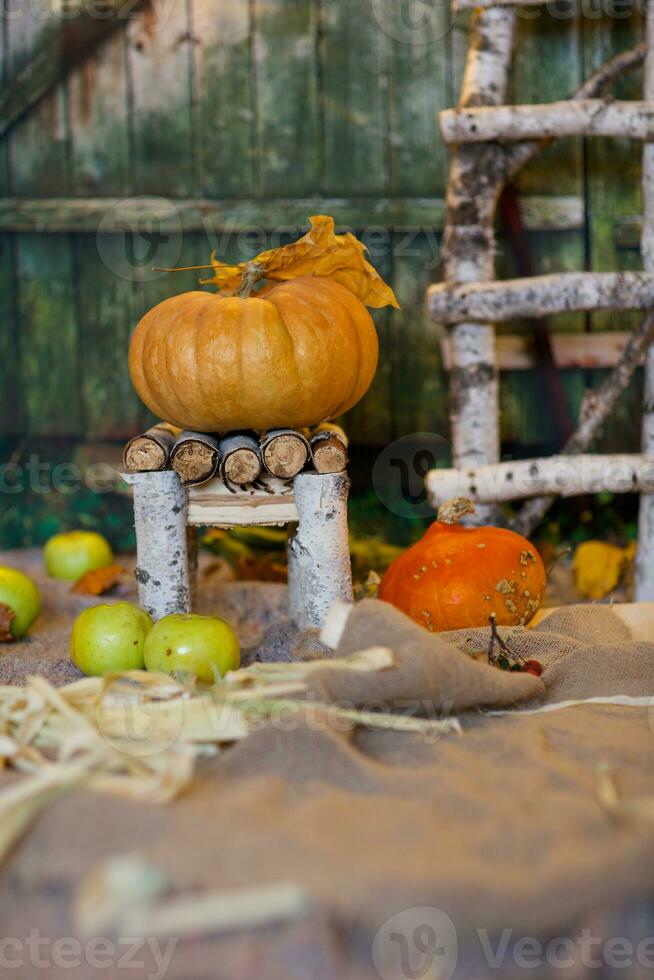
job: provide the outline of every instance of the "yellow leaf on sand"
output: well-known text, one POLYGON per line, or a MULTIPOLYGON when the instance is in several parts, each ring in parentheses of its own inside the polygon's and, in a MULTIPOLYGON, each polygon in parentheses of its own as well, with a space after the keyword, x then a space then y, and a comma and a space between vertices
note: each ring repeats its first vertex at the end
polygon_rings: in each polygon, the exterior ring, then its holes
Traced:
POLYGON ((211 262, 215 276, 200 282, 216 284, 221 292, 234 293, 241 287, 246 269, 255 269, 260 277, 273 281, 283 281, 305 276, 319 276, 335 280, 355 294, 367 307, 380 308, 388 305, 400 307, 393 291, 384 281, 365 257, 366 248, 352 233, 337 235, 334 229, 334 220, 331 216, 319 215, 310 217, 311 230, 295 243, 261 253, 249 262, 234 266, 218 261, 213 254, 211 262))
POLYGON ((633 558, 636 546, 632 544, 625 548, 594 540, 581 543, 576 549, 573 561, 573 568, 577 590, 582 596, 592 599, 599 599, 609 594, 617 585, 625 569, 633 558))

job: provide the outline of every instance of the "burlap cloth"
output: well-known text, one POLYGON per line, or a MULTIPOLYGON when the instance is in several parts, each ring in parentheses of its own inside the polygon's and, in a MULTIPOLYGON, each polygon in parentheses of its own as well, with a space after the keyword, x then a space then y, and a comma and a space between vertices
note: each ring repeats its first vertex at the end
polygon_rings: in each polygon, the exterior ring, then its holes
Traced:
MULTIPOLYGON (((199 936, 179 943, 166 976, 187 980, 223 978, 372 978, 439 977, 444 972, 387 971, 382 947, 389 917, 418 908, 434 909, 453 923, 459 947, 456 977, 525 976, 513 960, 505 959, 494 974, 480 946, 479 929, 496 938, 508 927, 515 937, 572 935, 589 925, 601 934, 624 935, 628 927, 605 915, 654 892, 654 819, 646 812, 633 816, 627 804, 654 798, 654 737, 648 705, 596 703, 541 711, 565 700, 622 695, 636 699, 654 696, 654 643, 633 643, 627 629, 607 607, 577 608, 555 613, 537 629, 505 632, 509 644, 546 665, 542 680, 492 669, 461 651, 484 649, 487 630, 432 637, 383 604, 368 600, 355 608, 340 642, 339 655, 371 645, 389 646, 396 652, 396 668, 364 677, 329 668, 314 673, 313 696, 435 717, 459 715, 463 732, 438 738, 333 725, 328 717, 314 716, 312 724, 269 726, 204 763, 192 789, 176 803, 162 808, 79 791, 59 799, 39 819, 0 873, 1 935, 24 937, 33 927, 50 936, 74 935, 70 906, 79 880, 89 869, 112 854, 138 852, 170 875, 174 893, 285 881, 297 882, 310 895, 311 913, 302 923, 226 937, 199 936), (611 806, 601 788, 608 772, 618 798, 611 806)), ((87 965, 78 971, 50 967, 48 977, 97 976, 87 965)), ((544 969, 528 972, 538 978, 562 974, 544 969)), ((29 966, 10 975, 33 977, 29 966)), ((639 906, 641 927, 653 933, 639 906)), ((622 971, 620 977, 641 977, 645 973, 622 971)), ((99 976, 138 975, 117 970, 99 976)))

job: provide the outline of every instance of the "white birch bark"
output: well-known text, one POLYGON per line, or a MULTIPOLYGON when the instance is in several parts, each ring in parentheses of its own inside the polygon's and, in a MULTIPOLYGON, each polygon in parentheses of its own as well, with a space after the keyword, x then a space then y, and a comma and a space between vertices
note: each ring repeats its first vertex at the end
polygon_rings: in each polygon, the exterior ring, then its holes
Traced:
MULTIPOLYGON (((636 601, 649 601, 654 599, 654 495, 650 493, 641 495, 639 510, 638 539, 634 583, 634 597, 636 601)), ((647 142, 643 148, 642 171, 642 183, 644 207, 641 247, 644 270, 654 274, 654 142, 647 142)), ((650 454, 654 453, 654 343, 649 348, 646 356, 641 451, 650 454)), ((644 75, 644 97, 654 112, 654 9, 649 2, 647 8, 646 35, 647 50, 644 75)))
POLYGON ((648 309, 654 305, 654 272, 629 272, 611 273, 569 272, 491 282, 456 284, 444 283, 432 285, 428 291, 428 303, 432 318, 439 323, 465 323, 472 318, 492 323, 509 320, 545 317, 572 311, 648 309))
POLYGON ((353 600, 347 516, 349 480, 345 473, 321 474, 308 472, 298 475, 293 482, 299 521, 297 528, 289 544, 290 558, 289 574, 295 579, 290 587, 291 613, 297 625, 303 628, 321 628, 330 607, 336 599, 349 602, 353 600))
POLYGON ((137 545, 137 564, 135 575, 138 584, 139 604, 156 620, 173 613, 189 612, 191 607, 186 528, 187 495, 177 474, 173 470, 155 472, 122 474, 122 478, 133 487, 134 514, 137 545))
POLYGON ((455 14, 460 11, 479 9, 489 9, 497 7, 515 7, 542 6, 544 0, 453 0, 452 5, 452 9, 455 14))
POLYGON ((654 455, 627 454, 599 455, 566 455, 491 464, 463 470, 437 469, 430 471, 425 481, 431 504, 436 507, 453 498, 463 496, 480 503, 507 501, 544 495, 564 497, 608 491, 614 493, 654 491, 654 455))
MULTIPOLYGON (((494 230, 495 212, 501 184, 495 173, 501 162, 503 151, 500 146, 458 146, 451 161, 443 242, 445 278, 450 283, 483 282, 494 278, 495 234, 494 230)), ((498 384, 494 329, 480 317, 460 322, 451 332, 452 367, 450 372, 452 441, 456 465, 465 466, 497 461, 500 449, 498 384)), ((491 9, 475 15, 459 104, 461 108, 501 103, 505 97, 512 49, 516 15, 514 10, 491 9)), ((491 515, 479 513, 480 520, 491 515)))
POLYGON ((612 101, 600 99, 579 99, 543 104, 504 105, 444 110, 439 115, 440 130, 444 140, 450 145, 494 141, 514 141, 569 136, 604 136, 648 140, 654 139, 654 105, 644 101, 612 101))

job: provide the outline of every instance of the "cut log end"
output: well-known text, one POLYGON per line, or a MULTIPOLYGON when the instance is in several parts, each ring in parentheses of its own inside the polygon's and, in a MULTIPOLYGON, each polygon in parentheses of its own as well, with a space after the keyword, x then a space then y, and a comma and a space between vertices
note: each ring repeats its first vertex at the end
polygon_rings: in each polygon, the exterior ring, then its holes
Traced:
POLYGON ((304 467, 308 459, 309 451, 305 440, 298 435, 286 433, 272 439, 263 449, 263 461, 268 472, 275 477, 282 479, 289 479, 295 477, 304 467))
POLYGON ((226 481, 235 485, 245 485, 251 483, 259 477, 262 469, 262 465, 259 455, 251 449, 241 448, 234 451, 225 458, 222 468, 222 475, 226 481))
POLYGON ((345 470, 348 462, 347 448, 336 435, 332 435, 315 443, 312 449, 314 466, 315 470, 321 474, 337 473, 345 470))
POLYGON ((157 471, 164 468, 168 458, 168 454, 165 449, 152 439, 142 436, 132 440, 125 450, 123 460, 125 468, 129 473, 157 471))
POLYGON ((216 449, 201 442, 189 440, 181 445, 177 450, 172 461, 172 467, 178 474, 184 485, 192 485, 203 482, 211 478, 216 471, 218 460, 218 453, 216 449))

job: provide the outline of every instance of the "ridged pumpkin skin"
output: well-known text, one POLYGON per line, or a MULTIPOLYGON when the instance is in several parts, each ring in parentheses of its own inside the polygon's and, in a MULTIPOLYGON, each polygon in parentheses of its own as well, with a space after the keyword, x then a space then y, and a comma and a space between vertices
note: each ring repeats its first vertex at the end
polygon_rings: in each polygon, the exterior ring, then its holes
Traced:
POLYGON ((400 609, 421 625, 432 631, 440 631, 488 626, 490 613, 495 612, 497 625, 525 625, 541 605, 546 590, 546 574, 540 555, 527 539, 509 530, 493 527, 472 528, 435 521, 422 539, 408 549, 389 566, 380 583, 379 597, 400 609))
POLYGON ((129 367, 132 383, 143 402, 160 418, 187 429, 214 432, 245 428, 261 430, 281 426, 301 428, 334 418, 355 405, 368 390, 377 368, 378 344, 374 323, 367 309, 353 293, 338 283, 323 277, 302 277, 282 283, 269 285, 249 298, 225 297, 206 291, 191 291, 166 299, 148 312, 137 325, 129 348, 129 367))

